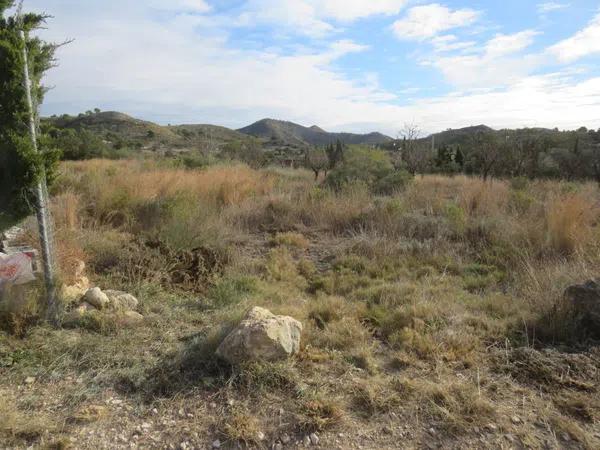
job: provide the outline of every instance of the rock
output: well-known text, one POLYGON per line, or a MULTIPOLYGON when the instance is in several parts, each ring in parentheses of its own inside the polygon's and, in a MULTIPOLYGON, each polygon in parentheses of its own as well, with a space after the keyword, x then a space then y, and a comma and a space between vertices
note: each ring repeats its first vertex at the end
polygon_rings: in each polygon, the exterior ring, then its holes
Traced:
POLYGON ((108 296, 97 287, 86 290, 84 297, 85 301, 93 306, 98 309, 104 309, 110 302, 108 296))
POLYGON ((142 315, 134 311, 125 311, 121 316, 120 314, 117 320, 119 325, 125 327, 129 327, 137 325, 143 322, 144 318, 142 315))
POLYGON ((512 416, 511 419, 512 423, 515 424, 520 424, 521 422, 521 421, 520 417, 516 416, 512 416))
POLYGON ((283 447, 282 443, 276 443, 273 447, 274 450, 283 450, 284 447, 283 447))
POLYGON ((262 441, 264 440, 266 436, 265 435, 262 431, 258 431, 257 433, 257 437, 258 441, 262 441))
POLYGON ((319 444, 319 440, 320 440, 317 434, 315 433, 311 433, 309 437, 312 444, 316 446, 319 444))
POLYGON ((36 379, 35 377, 30 376, 25 379, 25 383, 29 385, 35 383, 36 379))
POLYGON ((276 316, 266 309, 255 307, 250 310, 242 321, 223 341, 217 349, 217 355, 232 364, 237 364, 247 361, 276 361, 285 359, 299 351, 302 325, 299 321, 287 316, 276 316))
POLYGON ((288 444, 291 440, 290 436, 287 434, 283 434, 280 438, 281 442, 284 444, 288 444))
POLYGON ((600 285, 597 281, 591 280, 582 284, 569 286, 565 292, 565 297, 572 303, 576 317, 578 318, 582 326, 595 335, 600 336, 600 285))
POLYGON ((485 429, 490 432, 496 432, 498 429, 497 425, 493 424, 494 423, 490 423, 485 426, 485 429))
POLYGON ((305 436, 303 440, 303 444, 305 447, 309 447, 311 444, 311 440, 309 436, 307 436, 309 435, 305 436))
POLYGON ((106 290, 104 292, 108 298, 110 303, 110 308, 118 310, 135 310, 138 306, 139 302, 137 298, 132 295, 125 292, 113 290, 106 290))
POLYGON ((213 441, 212 446, 213 449, 217 449, 221 448, 221 444, 220 440, 216 439, 218 440, 213 441))

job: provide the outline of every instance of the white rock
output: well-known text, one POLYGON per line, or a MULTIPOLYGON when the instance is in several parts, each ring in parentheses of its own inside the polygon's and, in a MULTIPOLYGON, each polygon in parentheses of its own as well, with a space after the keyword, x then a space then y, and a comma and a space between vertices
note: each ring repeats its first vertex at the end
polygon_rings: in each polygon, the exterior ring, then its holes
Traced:
POLYGON ((262 431, 258 431, 257 434, 257 438, 259 441, 263 441, 265 439, 265 435, 262 431))
POLYGON ((283 434, 280 438, 281 442, 284 444, 288 444, 291 440, 290 436, 287 434, 283 434))
POLYGON ((126 311, 121 315, 119 316, 118 321, 119 325, 126 327, 134 326, 140 324, 145 318, 140 314, 134 311, 126 311))
POLYGON ((220 440, 216 439, 218 440, 213 441, 212 446, 212 448, 217 449, 219 449, 221 447, 221 443, 220 440))
POLYGON ((247 361, 272 361, 283 360, 299 351, 302 325, 299 321, 287 316, 276 316, 266 309, 255 307, 250 310, 242 321, 223 341, 217 349, 217 355, 232 364, 237 364, 247 361))
POLYGON ((303 440, 303 444, 305 447, 309 447, 311 444, 311 440, 309 436, 305 436, 303 440))
POLYGON ((84 296, 85 301, 98 309, 103 309, 108 305, 110 301, 107 295, 98 288, 99 287, 95 287, 87 290, 84 296))
POLYGON ((138 299, 132 295, 125 292, 113 290, 106 290, 104 292, 108 298, 110 303, 110 307, 117 310, 134 310, 138 307, 139 303, 138 299))
POLYGON ((319 444, 319 438, 317 434, 315 433, 311 433, 309 437, 312 444, 316 446, 317 445, 319 444))

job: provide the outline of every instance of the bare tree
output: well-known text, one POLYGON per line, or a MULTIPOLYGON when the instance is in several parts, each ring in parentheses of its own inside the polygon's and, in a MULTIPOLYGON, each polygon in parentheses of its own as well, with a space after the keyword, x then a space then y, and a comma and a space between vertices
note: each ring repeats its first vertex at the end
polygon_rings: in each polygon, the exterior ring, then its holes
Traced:
MULTIPOLYGON (((401 141, 399 150, 400 154, 399 156, 401 161, 409 172, 413 175, 417 173, 424 174, 428 169, 434 156, 428 146, 420 141, 421 131, 417 124, 411 123, 406 123, 398 134, 398 139, 401 141)), ((398 166, 398 161, 395 161, 395 165, 398 166)))
POLYGON ((308 148, 305 153, 305 165, 314 172, 315 176, 315 180, 318 180, 319 175, 322 171, 325 172, 325 176, 327 175, 327 171, 330 165, 330 161, 326 152, 322 149, 308 148))
POLYGON ((493 173, 500 161, 505 149, 506 145, 503 145, 493 133, 479 133, 472 137, 470 160, 473 169, 480 174, 484 181, 488 179, 493 173))

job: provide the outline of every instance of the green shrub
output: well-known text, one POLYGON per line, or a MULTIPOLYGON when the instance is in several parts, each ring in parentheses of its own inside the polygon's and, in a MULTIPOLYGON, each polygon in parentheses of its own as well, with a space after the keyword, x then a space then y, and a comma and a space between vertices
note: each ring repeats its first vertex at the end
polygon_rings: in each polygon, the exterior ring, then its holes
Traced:
POLYGON ((390 194, 405 187, 411 179, 411 175, 403 170, 396 171, 393 166, 387 153, 383 151, 359 147, 355 147, 346 152, 344 162, 331 172, 326 179, 326 184, 330 187, 338 191, 349 185, 358 183, 366 185, 372 192, 380 194, 390 194))
POLYGON ((403 190, 409 185, 413 177, 410 173, 405 170, 396 170, 381 178, 375 182, 372 189, 374 193, 382 195, 390 195, 403 190))
POLYGON ((221 308, 237 304, 256 291, 256 279, 242 275, 241 277, 227 278, 222 279, 209 290, 208 298, 213 306, 221 308))

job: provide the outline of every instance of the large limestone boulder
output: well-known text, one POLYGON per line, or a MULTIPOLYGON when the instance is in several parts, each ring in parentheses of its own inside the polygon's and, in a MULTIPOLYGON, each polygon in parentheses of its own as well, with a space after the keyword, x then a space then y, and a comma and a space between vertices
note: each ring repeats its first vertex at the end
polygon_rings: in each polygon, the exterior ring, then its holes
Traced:
POLYGON ((90 304, 96 308, 101 310, 108 306, 110 301, 107 295, 98 287, 93 287, 95 288, 88 289, 85 294, 83 298, 84 301, 90 304))
POLYGON ((232 364, 237 364, 249 361, 276 361, 285 359, 299 351, 302 326, 300 322, 291 317, 285 316, 276 316, 266 309, 254 306, 247 314, 242 321, 223 341, 217 349, 217 355, 232 364))
POLYGON ((104 292, 109 299, 110 307, 117 310, 135 310, 139 303, 138 299, 132 295, 125 292, 114 290, 106 290, 102 292, 104 292))
POLYGON ((586 330, 596 335, 600 336, 600 285, 597 281, 591 280, 582 284, 569 286, 565 292, 566 298, 570 300, 577 318, 586 330))

